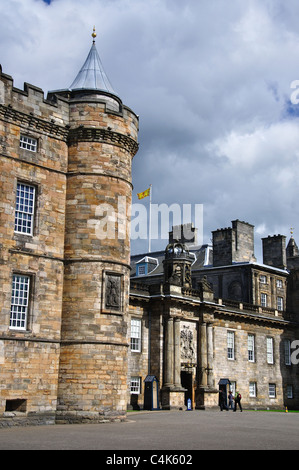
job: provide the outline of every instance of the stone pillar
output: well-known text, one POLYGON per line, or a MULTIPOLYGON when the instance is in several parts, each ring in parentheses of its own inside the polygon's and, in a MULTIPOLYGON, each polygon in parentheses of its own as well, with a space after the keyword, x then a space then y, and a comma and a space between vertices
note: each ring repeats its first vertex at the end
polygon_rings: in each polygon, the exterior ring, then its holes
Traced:
POLYGON ((200 359, 201 379, 201 386, 207 386, 207 369, 208 365, 207 350, 207 334, 206 323, 202 323, 201 327, 200 328, 201 333, 200 342, 200 359))
POLYGON ((253 276, 254 284, 253 292, 254 296, 253 303, 256 305, 260 304, 259 303, 259 289, 258 274, 256 273, 255 272, 253 276))
POLYGON ((218 389, 214 388, 213 359, 213 330, 212 323, 208 323, 204 321, 201 325, 198 326, 199 344, 198 365, 199 369, 198 386, 196 392, 196 408, 201 409, 218 407, 218 389))
POLYGON ((165 382, 164 386, 169 387, 173 386, 173 369, 174 365, 173 348, 173 319, 174 318, 170 317, 167 320, 166 326, 165 347, 166 348, 165 355, 165 372, 164 376, 165 378, 165 382))
POLYGON ((269 307, 275 309, 277 308, 276 298, 276 294, 275 281, 273 277, 274 276, 270 276, 270 283, 271 293, 270 302, 271 302, 269 307))
POLYGON ((180 343, 180 320, 179 318, 175 318, 174 323, 174 386, 177 388, 181 388, 181 364, 180 343))
POLYGON ((185 409, 185 390, 181 385, 181 369, 180 346, 180 319, 178 318, 169 317, 166 321, 165 341, 164 370, 164 377, 165 381, 162 390, 162 405, 163 409, 185 409))
POLYGON ((207 327, 207 363, 208 371, 207 382, 209 387, 211 388, 214 386, 214 382, 213 361, 213 328, 212 324, 208 324, 207 327))

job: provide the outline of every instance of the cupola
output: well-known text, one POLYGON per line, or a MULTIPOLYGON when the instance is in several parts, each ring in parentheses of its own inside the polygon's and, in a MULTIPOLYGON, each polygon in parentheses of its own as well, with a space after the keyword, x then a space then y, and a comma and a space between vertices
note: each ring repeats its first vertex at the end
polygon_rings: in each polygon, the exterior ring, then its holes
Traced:
POLYGON ((185 244, 174 240, 173 242, 168 244, 165 251, 165 258, 163 262, 164 268, 164 284, 187 288, 191 288, 191 265, 194 260, 192 256, 190 256, 189 251, 185 244))

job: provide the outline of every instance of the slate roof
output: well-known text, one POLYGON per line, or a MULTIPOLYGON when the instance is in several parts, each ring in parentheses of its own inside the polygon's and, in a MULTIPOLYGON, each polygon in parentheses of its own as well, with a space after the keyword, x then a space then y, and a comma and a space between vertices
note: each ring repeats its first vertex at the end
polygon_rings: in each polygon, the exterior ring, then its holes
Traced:
POLYGON ((96 35, 95 30, 92 35, 93 39, 92 45, 85 61, 69 88, 49 91, 50 94, 64 94, 72 92, 92 92, 97 91, 104 94, 113 95, 107 99, 113 100, 116 96, 118 103, 121 99, 114 89, 105 71, 95 44, 95 39, 96 35))
POLYGON ((72 91, 83 90, 97 90, 108 93, 118 96, 111 84, 105 72, 99 55, 94 40, 93 43, 86 59, 76 77, 68 89, 72 91))
MULTIPOLYGON (((165 257, 165 250, 159 251, 134 255, 131 256, 131 278, 135 278, 141 281, 148 281, 152 278, 159 276, 163 276, 163 261, 165 257), (157 260, 156 266, 154 267, 154 263, 150 264, 155 268, 146 275, 142 276, 136 276, 138 262, 143 262, 145 258, 152 258, 157 260)), ((194 257, 194 261, 192 265, 192 271, 203 268, 205 266, 212 264, 212 248, 208 245, 203 245, 201 246, 195 246, 189 247, 189 253, 194 257)))

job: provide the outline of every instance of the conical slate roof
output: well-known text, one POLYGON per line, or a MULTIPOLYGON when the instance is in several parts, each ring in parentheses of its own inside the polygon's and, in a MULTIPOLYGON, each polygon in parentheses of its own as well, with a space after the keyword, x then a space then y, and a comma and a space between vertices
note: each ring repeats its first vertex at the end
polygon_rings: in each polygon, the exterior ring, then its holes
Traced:
POLYGON ((290 239, 286 249, 287 257, 294 257, 299 256, 299 250, 297 245, 293 237, 293 235, 290 239))
POLYGON ((120 111, 121 101, 119 96, 113 88, 105 72, 95 45, 95 40, 96 34, 94 28, 92 33, 93 41, 90 51, 84 63, 76 77, 68 89, 53 90, 48 92, 48 98, 53 99, 53 95, 60 95, 69 98, 70 94, 79 95, 100 94, 103 99, 105 100, 107 108, 114 111, 120 111))
POLYGON ((112 94, 117 96, 117 94, 114 90, 105 72, 99 55, 95 45, 95 41, 93 41, 91 48, 87 57, 82 67, 77 75, 75 79, 69 88, 71 91, 80 90, 97 90, 112 94))

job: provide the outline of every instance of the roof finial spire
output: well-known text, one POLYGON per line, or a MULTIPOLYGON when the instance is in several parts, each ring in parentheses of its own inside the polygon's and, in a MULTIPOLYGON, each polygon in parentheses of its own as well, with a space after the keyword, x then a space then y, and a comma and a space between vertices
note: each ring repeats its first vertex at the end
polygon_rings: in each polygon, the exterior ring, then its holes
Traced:
POLYGON ((95 25, 93 28, 92 38, 93 36, 93 44, 95 44, 95 39, 97 35, 95 31, 95 25))
POLYGON ((293 238, 294 228, 292 227, 290 228, 291 238, 293 238))

